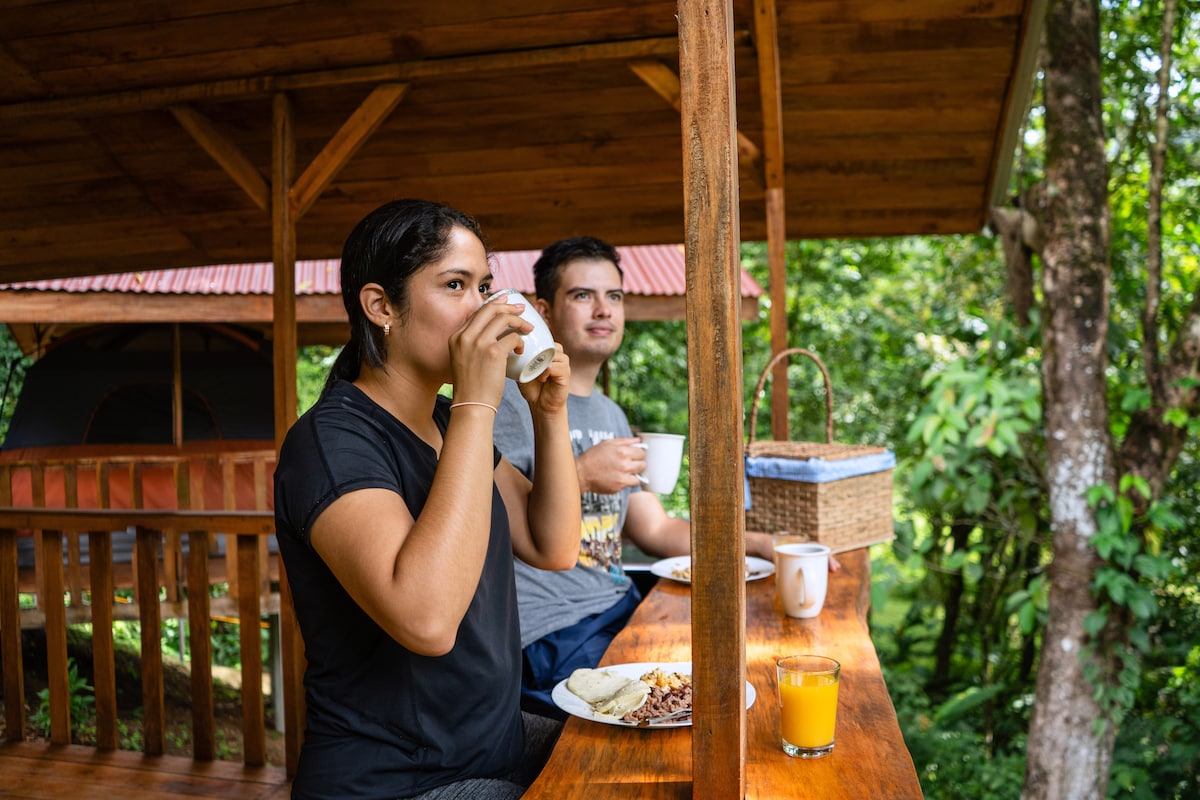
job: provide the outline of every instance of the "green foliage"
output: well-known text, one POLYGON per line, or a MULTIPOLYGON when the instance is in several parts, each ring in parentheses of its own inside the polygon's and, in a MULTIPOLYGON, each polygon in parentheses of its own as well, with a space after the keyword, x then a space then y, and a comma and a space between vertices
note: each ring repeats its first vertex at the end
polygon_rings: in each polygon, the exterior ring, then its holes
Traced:
MULTIPOLYGON (((1119 495, 1106 486, 1095 486, 1087 498, 1095 510, 1099 528, 1091 542, 1104 563, 1097 569, 1091 586, 1099 607, 1085 619, 1085 630, 1092 640, 1083 652, 1084 673, 1096 688, 1095 698, 1105 714, 1097 723, 1097 735, 1108 723, 1121 730, 1128 715, 1148 698, 1145 694, 1145 660, 1153 657, 1161 642, 1156 627, 1163 599, 1181 573, 1178 555, 1167 550, 1152 550, 1152 543, 1183 529, 1181 519, 1161 502, 1151 504, 1145 520, 1136 519, 1133 492, 1149 499, 1150 491, 1144 480, 1128 474, 1121 479, 1119 495), (1106 662, 1114 665, 1111 673, 1101 669, 1106 662), (1109 662, 1096 658, 1099 653, 1107 654, 1109 662)), ((1134 791, 1132 779, 1139 771, 1130 765, 1114 762, 1114 781, 1116 788, 1134 791)), ((1168 721, 1163 732, 1168 735, 1179 726, 1168 721)), ((1198 754, 1184 755, 1184 762, 1196 763, 1198 754)))
POLYGON ((999 686, 984 690, 968 690, 934 706, 925 691, 919 673, 908 671, 908 664, 901 667, 884 665, 884 672, 906 742, 914 761, 926 800, 959 800, 963 798, 990 798, 994 800, 1015 800, 1019 796, 1024 766, 1024 734, 1017 735, 1007 748, 999 751, 972 722, 972 716, 983 711, 983 706, 1001 693, 999 686))
POLYGON ((1154 520, 1168 520, 1178 524, 1151 525, 1143 546, 1131 554, 1132 548, 1113 547, 1113 552, 1121 552, 1139 586, 1150 586, 1155 608, 1144 626, 1149 641, 1137 648, 1139 676, 1116 736, 1110 796, 1138 798, 1188 798, 1200 795, 1200 736, 1196 735, 1200 711, 1200 591, 1195 575, 1200 574, 1200 553, 1195 546, 1197 491, 1200 475, 1193 460, 1182 463, 1177 480, 1188 487, 1175 501, 1179 507, 1158 513, 1152 506, 1147 516, 1154 520))
MULTIPOLYGON (((90 723, 95 702, 93 687, 88 683, 85 677, 81 676, 74 658, 68 658, 68 687, 70 716, 72 727, 77 729, 90 723)), ((30 724, 48 736, 51 727, 50 704, 50 692, 48 688, 38 691, 39 706, 30 715, 30 724)))
MULTIPOLYGON (((685 325, 680 321, 661 322, 628 322, 622 347, 608 361, 608 395, 625 410, 633 431, 655 431, 688 434, 687 354, 685 325)), ((685 445, 685 455, 678 483, 672 495, 659 496, 666 510, 676 516, 685 517, 689 515, 690 466, 685 445)))
POLYGON ((686 329, 682 321, 628 322, 623 345, 609 361, 610 384, 608 394, 625 410, 633 429, 686 434, 688 430, 688 413, 686 329))
POLYGON ((312 406, 319 397, 330 369, 341 349, 337 347, 319 345, 300 348, 297 360, 297 382, 298 414, 302 414, 312 406))
POLYGON ((1036 466, 1043 450, 1039 436, 1041 415, 1040 392, 1036 362, 1027 356, 1011 357, 1011 352, 1025 353, 1020 341, 1006 341, 1003 329, 982 347, 925 376, 926 396, 905 438, 915 448, 910 461, 914 505, 948 523, 960 517, 976 521, 984 517, 997 527, 1018 527, 1037 515, 1035 507, 1039 500, 1034 490, 1041 488, 1036 466))
MULTIPOLYGON (((241 669, 240 628, 237 622, 213 618, 208 623, 213 665, 241 669)), ((186 661, 189 657, 188 651, 190 634, 187 619, 164 619, 160 624, 161 651, 164 655, 186 661)), ((114 646, 117 650, 133 653, 141 653, 141 623, 133 620, 116 620, 112 626, 114 646)), ((260 630, 263 664, 269 661, 269 631, 260 630)), ((228 593, 228 584, 221 583, 210 586, 210 592, 214 597, 228 593)), ((119 589, 116 593, 118 601, 132 596, 132 591, 119 589)), ((79 627, 90 635, 90 624, 79 627)))
POLYGON ((1143 656, 1142 668, 1131 706, 1127 712, 1116 739, 1110 796, 1143 800, 1195 797, 1200 793, 1200 739, 1196 735, 1196 720, 1200 719, 1200 644, 1200 619, 1196 583, 1192 582, 1168 586, 1160 596, 1162 626, 1156 631, 1155 646, 1143 656))
POLYGON ((7 326, 0 325, 0 443, 4 442, 20 388, 23 383, 25 372, 33 361, 21 353, 20 349, 12 338, 7 326))

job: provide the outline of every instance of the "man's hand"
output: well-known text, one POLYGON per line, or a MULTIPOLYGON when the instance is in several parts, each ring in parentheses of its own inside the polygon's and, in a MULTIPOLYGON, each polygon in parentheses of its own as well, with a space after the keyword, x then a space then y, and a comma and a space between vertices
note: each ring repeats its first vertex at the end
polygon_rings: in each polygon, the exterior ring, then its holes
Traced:
POLYGON ((625 488, 640 485, 638 475, 646 469, 645 452, 637 437, 623 437, 606 440, 590 448, 576 458, 576 464, 581 492, 600 494, 615 494, 625 488))
MULTIPOLYGON (((745 548, 747 556, 754 556, 768 560, 774 560, 773 545, 774 547, 773 537, 769 534, 747 531, 745 535, 745 548)), ((829 572, 837 572, 841 567, 840 562, 831 554, 829 560, 829 572)))

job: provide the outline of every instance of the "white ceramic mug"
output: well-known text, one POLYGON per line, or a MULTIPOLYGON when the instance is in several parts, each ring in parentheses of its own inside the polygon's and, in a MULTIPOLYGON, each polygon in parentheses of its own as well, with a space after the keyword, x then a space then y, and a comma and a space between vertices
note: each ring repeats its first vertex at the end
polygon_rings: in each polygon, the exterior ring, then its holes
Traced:
POLYGON ((644 472, 637 477, 649 491, 662 494, 668 494, 674 490, 680 472, 685 436, 666 433, 641 433, 639 446, 645 449, 647 466, 644 472))
POLYGON ((825 545, 814 543, 787 543, 774 546, 777 565, 776 584, 783 609, 788 616, 800 618, 815 618, 822 609, 827 589, 831 549, 825 545))
POLYGON ((485 302, 490 302, 499 298, 504 298, 503 302, 512 303, 523 303, 525 307, 520 316, 533 325, 533 330, 521 337, 524 344, 523 351, 519 353, 514 352, 508 356, 506 372, 507 377, 522 383, 528 382, 537 377, 550 366, 556 351, 553 337, 546 323, 532 303, 528 301, 520 291, 511 288, 501 290, 489 296, 485 302))

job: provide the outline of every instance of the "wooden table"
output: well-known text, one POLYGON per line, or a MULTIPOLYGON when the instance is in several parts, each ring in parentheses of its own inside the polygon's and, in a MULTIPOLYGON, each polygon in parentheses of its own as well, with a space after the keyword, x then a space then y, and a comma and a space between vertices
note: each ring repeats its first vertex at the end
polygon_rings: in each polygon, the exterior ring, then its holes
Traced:
MULTIPOLYGON (((869 554, 865 548, 837 555, 843 567, 831 575, 826 603, 819 617, 809 620, 786 618, 777 599, 773 577, 746 583, 747 678, 757 693, 756 701, 746 712, 747 739, 746 772, 747 798, 861 798, 905 800, 923 797, 914 766, 905 745, 866 624, 870 584, 869 554), (842 665, 835 750, 829 757, 808 761, 792 758, 782 751, 774 662, 779 656, 810 652, 836 658, 842 665)), ((525 798, 692 798, 691 728, 637 729, 603 724, 571 717, 543 773, 526 794, 525 798)), ((691 657, 690 586, 661 579, 608 650, 601 665, 650 661, 689 661, 691 657)))

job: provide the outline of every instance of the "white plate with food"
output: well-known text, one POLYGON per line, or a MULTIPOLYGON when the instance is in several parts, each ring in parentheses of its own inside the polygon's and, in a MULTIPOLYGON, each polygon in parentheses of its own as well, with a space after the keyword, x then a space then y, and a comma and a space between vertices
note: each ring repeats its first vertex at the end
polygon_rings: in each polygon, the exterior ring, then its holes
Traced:
MULTIPOLYGON (((650 570, 656 576, 684 583, 691 583, 691 563, 690 556, 679 556, 658 561, 651 565, 650 570)), ((756 557, 748 556, 746 560, 746 580, 750 581, 762 579, 774 574, 775 568, 773 562, 756 557)))
MULTIPOLYGON (((599 667, 594 670, 578 670, 570 677, 559 682, 552 691, 552 700, 563 711, 580 718, 617 726, 655 728, 670 728, 691 726, 691 680, 692 666, 690 662, 640 662, 599 667)), ((750 708, 757 698, 754 686, 746 682, 746 707, 750 708)))

